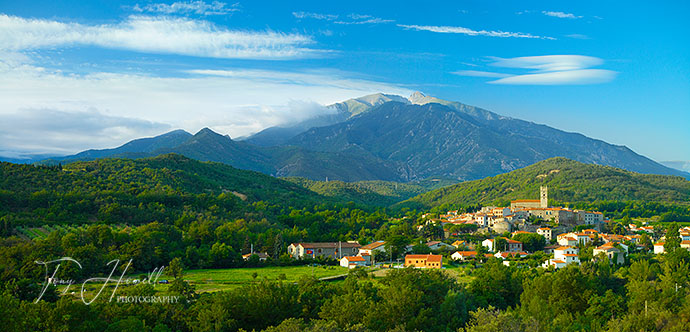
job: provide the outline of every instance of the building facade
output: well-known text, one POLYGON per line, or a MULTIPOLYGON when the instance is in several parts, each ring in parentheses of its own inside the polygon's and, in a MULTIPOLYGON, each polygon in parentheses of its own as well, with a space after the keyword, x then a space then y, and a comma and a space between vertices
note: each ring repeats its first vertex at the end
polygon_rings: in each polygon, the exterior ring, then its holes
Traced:
POLYGON ((357 243, 345 242, 319 242, 317 243, 293 243, 288 246, 288 254, 297 259, 308 257, 314 258, 321 257, 329 257, 338 260, 345 256, 356 256, 361 246, 357 243))

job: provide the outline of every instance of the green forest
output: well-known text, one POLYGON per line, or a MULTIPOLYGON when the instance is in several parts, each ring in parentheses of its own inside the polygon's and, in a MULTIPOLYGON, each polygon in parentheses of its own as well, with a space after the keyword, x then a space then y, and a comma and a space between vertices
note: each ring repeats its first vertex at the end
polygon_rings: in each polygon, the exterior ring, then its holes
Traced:
MULTIPOLYGON (((183 278, 185 270, 303 265, 336 265, 336 260, 295 260, 287 255, 287 246, 292 242, 357 241, 362 245, 375 240, 387 240, 395 258, 399 258, 404 246, 431 238, 443 239, 442 230, 425 227, 418 231, 422 213, 454 206, 470 211, 484 201, 456 191, 476 182, 463 183, 440 190, 463 200, 433 201, 433 206, 406 204, 432 197, 427 193, 402 204, 395 202, 431 186, 426 183, 402 186, 391 183, 327 184, 296 179, 283 180, 217 163, 201 162, 173 154, 145 159, 106 159, 53 166, 41 166, 0 163, 0 306, 2 330, 13 331, 332 331, 630 331, 649 330, 686 331, 690 325, 690 258, 687 250, 669 244, 669 253, 658 257, 644 253, 633 253, 622 266, 611 265, 605 257, 557 271, 504 265, 496 258, 452 267, 461 272, 462 279, 437 270, 391 269, 387 275, 375 277, 355 268, 343 281, 325 282, 306 276, 295 283, 282 278, 266 279, 257 276, 244 287, 218 292, 199 292, 183 278), (63 257, 78 258, 82 268, 64 262, 53 277, 63 281, 108 276, 115 260, 132 263, 126 273, 139 276, 166 265, 170 272, 170 285, 146 284, 122 286, 117 295, 129 296, 174 295, 183 299, 175 303, 118 303, 103 296, 86 306, 77 294, 61 294, 60 287, 45 287, 46 268, 36 261, 49 261, 63 257), (266 262, 241 257, 252 249, 270 255, 266 262), (42 236, 28 236, 26 230, 40 227, 42 236)), ((689 185, 678 178, 624 174, 635 186, 619 196, 584 194, 598 186, 589 184, 606 176, 573 178, 574 186, 559 178, 573 162, 557 160, 559 173, 550 166, 541 165, 517 184, 503 178, 504 185, 522 189, 512 195, 492 194, 501 176, 482 180, 495 185, 479 188, 496 202, 530 192, 544 180, 553 189, 555 200, 576 207, 598 209, 614 217, 655 217, 665 221, 680 221, 689 215, 687 201, 689 185)), ((115 271, 124 272, 122 264, 115 271)))

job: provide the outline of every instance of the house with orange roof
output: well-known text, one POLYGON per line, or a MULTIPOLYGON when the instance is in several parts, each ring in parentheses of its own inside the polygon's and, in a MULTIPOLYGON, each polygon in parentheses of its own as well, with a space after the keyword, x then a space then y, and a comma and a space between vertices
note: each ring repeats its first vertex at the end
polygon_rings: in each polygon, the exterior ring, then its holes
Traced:
POLYGON ((547 261, 542 265, 542 266, 546 268, 550 266, 552 266, 556 269, 558 269, 566 267, 567 265, 565 261, 556 259, 551 259, 547 261))
POLYGON ((566 266, 570 264, 580 264, 578 253, 578 249, 573 247, 567 246, 562 246, 554 250, 554 258, 548 260, 541 265, 546 268, 550 266, 554 266, 556 268, 561 268, 566 266))
POLYGON ((653 250, 654 254, 660 254, 665 253, 665 247, 664 249, 665 242, 659 242, 654 244, 654 248, 653 250))
POLYGON ((548 227, 541 227, 537 229, 537 234, 541 235, 547 240, 545 241, 550 241, 552 238, 552 229, 548 227))
POLYGON ((340 265, 344 267, 350 268, 354 268, 360 266, 368 266, 369 262, 368 258, 370 257, 369 255, 366 255, 362 256, 347 256, 343 257, 340 261, 340 265))
POLYGON ((405 261, 404 266, 407 267, 423 268, 427 268, 442 269, 442 263, 443 255, 436 255, 430 254, 428 255, 405 255, 405 261))
POLYGON ((566 234, 561 234, 557 236, 557 243, 563 246, 575 246, 579 244, 578 239, 575 237, 570 233, 564 233, 566 234))
POLYGON ((690 250, 690 240, 683 240, 682 242, 681 240, 680 247, 682 248, 690 250))
POLYGON ((580 263, 578 254, 579 250, 576 248, 568 246, 563 246, 554 250, 554 258, 562 260, 566 262, 566 264, 576 263, 578 264, 580 263))
POLYGON ((376 252, 386 252, 385 246, 386 242, 384 241, 376 241, 369 244, 365 245, 360 248, 359 249, 359 254, 367 254, 372 255, 376 252))

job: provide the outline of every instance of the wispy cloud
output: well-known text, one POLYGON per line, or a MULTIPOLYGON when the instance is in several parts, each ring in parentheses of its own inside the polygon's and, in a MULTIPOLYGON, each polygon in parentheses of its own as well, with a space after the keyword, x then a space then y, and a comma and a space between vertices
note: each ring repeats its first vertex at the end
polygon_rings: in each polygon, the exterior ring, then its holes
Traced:
POLYGON ((555 38, 543 36, 539 36, 526 33, 516 32, 495 31, 479 30, 473 30, 468 28, 456 26, 431 26, 409 25, 398 24, 398 26, 407 29, 422 31, 427 31, 439 33, 464 34, 464 35, 477 36, 499 37, 506 38, 519 38, 542 39, 554 40, 555 38))
POLYGON ((67 23, 42 19, 28 19, 14 16, 0 15, 0 50, 19 51, 46 48, 56 48, 80 45, 119 49, 148 53, 162 53, 204 57, 260 59, 280 59, 316 56, 322 52, 304 47, 314 42, 310 36, 293 33, 288 34, 270 31, 236 31, 217 26, 207 21, 182 18, 138 16, 131 16, 122 22, 110 25, 85 25, 77 23, 67 23))
POLYGON ((225 3, 217 1, 213 1, 212 3, 207 3, 203 1, 188 1, 186 2, 175 2, 171 4, 159 3, 154 3, 141 6, 138 4, 133 7, 133 10, 139 12, 143 12, 167 14, 193 14, 209 16, 210 15, 225 15, 234 12, 239 11, 239 2, 229 6, 225 3))
POLYGON ((565 36, 570 38, 577 39, 585 40, 590 39, 590 37, 586 35, 582 34, 569 34, 565 36))
POLYGON ((203 68, 160 77, 144 74, 129 74, 102 72, 81 75, 53 70, 22 62, 21 57, 10 61, 0 61, 0 149, 38 153, 73 153, 83 149, 112 147, 134 138, 161 133, 171 128, 182 128, 192 133, 206 126, 233 137, 244 136, 268 127, 297 121, 328 111, 318 105, 324 105, 377 92, 406 95, 413 92, 399 85, 381 82, 357 74, 326 69, 317 69, 287 72, 272 70, 223 70, 203 68), (49 137, 41 134, 52 122, 56 125, 49 137), (80 133, 79 128, 93 126, 93 130, 80 133))
POLYGON ((591 67, 602 65, 604 61, 600 58, 578 55, 548 55, 546 56, 539 56, 508 58, 493 58, 494 62, 489 65, 496 67, 511 68, 530 71, 523 74, 511 74, 496 72, 470 71, 458 71, 453 73, 462 76, 487 77, 500 78, 487 83, 495 84, 518 85, 558 85, 595 84, 609 82, 615 78, 617 72, 604 69, 592 69, 591 67))
POLYGON ((292 13, 295 18, 302 19, 306 18, 311 19, 322 20, 331 22, 335 24, 346 25, 376 24, 389 23, 394 22, 394 20, 384 19, 376 17, 369 15, 359 14, 355 14, 355 13, 343 16, 334 14, 323 14, 317 13, 305 12, 299 11, 301 12, 294 12, 292 13))
POLYGON ((295 18, 302 19, 308 18, 311 19, 322 20, 333 21, 337 19, 338 19, 339 15, 331 14, 323 14, 307 12, 299 11, 301 12, 294 12, 292 13, 295 18))
POLYGON ((3 121, 0 121, 0 151, 5 151, 5 155, 10 151, 67 154, 84 148, 83 142, 91 142, 92 146, 112 146, 137 136, 149 136, 156 135, 171 129, 170 125, 131 117, 115 116, 106 114, 96 109, 91 109, 84 111, 68 111, 52 109, 22 109, 15 113, 2 114, 3 121))
POLYGON ((574 19, 578 19, 584 17, 582 16, 577 16, 571 13, 567 13, 559 11, 542 11, 542 14, 553 17, 561 18, 574 19))

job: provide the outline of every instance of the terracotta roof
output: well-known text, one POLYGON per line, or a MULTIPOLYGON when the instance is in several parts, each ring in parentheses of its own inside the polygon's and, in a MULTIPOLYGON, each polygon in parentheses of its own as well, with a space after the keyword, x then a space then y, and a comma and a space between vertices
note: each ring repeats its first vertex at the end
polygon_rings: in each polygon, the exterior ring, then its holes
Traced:
POLYGON ((476 251, 456 251, 454 254, 456 253, 462 256, 476 256, 476 251))
POLYGON ((554 263, 565 264, 565 262, 561 260, 553 260, 550 262, 554 263))
POLYGON ((429 255, 427 261, 434 262, 441 262, 443 256, 441 255, 429 255))
POLYGON ((440 255, 434 255, 431 254, 427 255, 406 255, 405 257, 406 261, 408 259, 424 259, 428 261, 435 262, 441 262, 442 256, 440 255))
POLYGON ((576 254, 563 254, 563 256, 572 257, 579 256, 576 254))
POLYGON ((363 246, 359 249, 366 250, 370 250, 375 249, 381 246, 385 245, 386 242, 384 241, 376 241, 369 244, 363 246))
POLYGON ((319 242, 315 243, 293 243, 293 245, 298 246, 300 245, 305 248, 337 248, 341 246, 344 248, 359 248, 362 246, 361 245, 357 243, 343 242, 319 242))
POLYGON ((555 249, 556 250, 563 250, 572 249, 572 247, 568 246, 561 246, 555 249))
POLYGON ((354 262, 359 261, 363 262, 366 260, 362 257, 358 256, 346 256, 342 258, 345 259, 350 262, 354 262))

